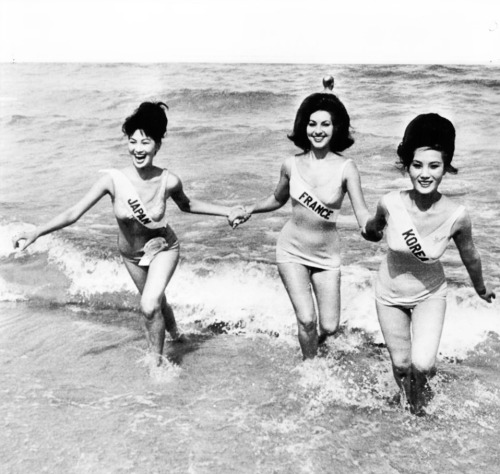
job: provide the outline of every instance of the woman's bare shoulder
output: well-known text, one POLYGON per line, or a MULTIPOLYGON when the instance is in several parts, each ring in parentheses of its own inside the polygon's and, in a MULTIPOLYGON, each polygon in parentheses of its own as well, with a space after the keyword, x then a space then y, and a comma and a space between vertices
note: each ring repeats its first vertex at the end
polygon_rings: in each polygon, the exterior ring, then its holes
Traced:
POLYGON ((447 196, 443 195, 442 196, 440 202, 440 211, 444 213, 445 214, 450 214, 450 215, 456 212, 460 209, 464 211, 463 213, 467 214, 466 210, 464 206, 458 203, 453 199, 447 196))
POLYGON ((179 176, 175 173, 170 170, 167 170, 169 171, 163 174, 166 175, 166 186, 167 190, 172 191, 178 190, 178 189, 182 187, 182 182, 179 176))

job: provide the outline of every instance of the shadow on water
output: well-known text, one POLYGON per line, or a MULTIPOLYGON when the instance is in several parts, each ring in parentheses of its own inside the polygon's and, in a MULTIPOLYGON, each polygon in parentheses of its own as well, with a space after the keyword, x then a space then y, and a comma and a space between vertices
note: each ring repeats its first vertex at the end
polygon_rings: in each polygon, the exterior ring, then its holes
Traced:
POLYGON ((129 343, 141 341, 144 338, 140 336, 134 336, 130 337, 127 337, 123 339, 116 343, 110 344, 100 347, 93 348, 88 350, 81 354, 81 357, 89 356, 93 356, 100 355, 108 351, 117 349, 124 346, 129 343))
POLYGON ((169 341, 167 340, 164 350, 164 354, 168 360, 177 365, 182 366, 183 359, 188 355, 198 351, 202 348, 202 346, 215 337, 215 334, 189 334, 188 336, 189 340, 185 342, 169 341))
MULTIPOLYGON (((90 348, 81 354, 81 357, 90 356, 97 356, 107 352, 126 347, 132 343, 138 343, 145 342, 144 329, 142 325, 142 317, 139 311, 127 308, 99 309, 95 308, 93 304, 79 303, 60 304, 54 301, 45 303, 48 308, 65 310, 70 308, 75 317, 84 321, 96 323, 107 326, 114 326, 118 328, 125 328, 138 333, 137 335, 128 336, 116 342, 105 344, 90 348)), ((220 335, 228 334, 230 329, 229 325, 223 322, 216 322, 205 327, 195 327, 191 333, 188 328, 186 333, 187 341, 172 341, 167 334, 164 349, 164 356, 172 363, 181 366, 185 356, 197 351, 210 340, 220 335)), ((35 307, 39 308, 41 304, 37 303, 35 307)), ((32 301, 28 304, 35 306, 32 301)))

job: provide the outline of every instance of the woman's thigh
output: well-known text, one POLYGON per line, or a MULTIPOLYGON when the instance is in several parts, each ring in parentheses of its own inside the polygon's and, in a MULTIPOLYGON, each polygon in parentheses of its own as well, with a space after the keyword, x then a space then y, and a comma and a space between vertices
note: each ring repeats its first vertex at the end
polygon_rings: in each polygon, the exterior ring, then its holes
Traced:
POLYGON ((340 269, 326 270, 313 271, 311 278, 315 296, 317 301, 320 324, 321 328, 328 332, 335 332, 338 328, 340 317, 341 304, 340 291, 340 284, 341 280, 340 273, 340 269))
POLYGON ((314 302, 311 289, 311 285, 310 274, 308 268, 300 264, 294 263, 279 263, 278 268, 280 276, 289 296, 297 317, 301 322, 306 323, 316 320, 314 302))
POLYGON ((161 252, 156 255, 149 266, 145 283, 142 294, 143 299, 149 299, 160 302, 165 293, 165 290, 176 269, 179 259, 179 252, 176 250, 169 250, 171 251, 161 252))
POLYGON ((411 351, 412 347, 411 332, 411 322, 410 311, 405 309, 393 306, 387 306, 380 303, 376 302, 377 313, 383 336, 390 354, 393 364, 399 367, 408 367, 411 363, 411 351))
POLYGON ((431 298, 417 305, 413 311, 412 316, 412 361, 418 370, 429 370, 434 367, 435 362, 443 329, 446 307, 446 300, 439 298, 431 298))
POLYGON ((148 267, 141 267, 134 263, 123 257, 122 258, 124 264, 140 294, 142 294, 146 282, 148 271, 148 267))

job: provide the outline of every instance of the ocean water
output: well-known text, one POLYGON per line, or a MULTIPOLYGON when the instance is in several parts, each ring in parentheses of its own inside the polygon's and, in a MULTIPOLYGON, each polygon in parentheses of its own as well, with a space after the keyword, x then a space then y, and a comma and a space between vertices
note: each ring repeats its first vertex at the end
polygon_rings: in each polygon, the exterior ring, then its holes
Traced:
POLYGON ((305 96, 320 89, 323 75, 335 75, 335 91, 349 110, 356 144, 344 154, 356 160, 369 209, 388 191, 409 187, 409 180, 395 168, 395 151, 407 123, 418 113, 436 112, 451 119, 457 128, 456 164, 460 174, 443 179, 442 191, 469 208, 476 244, 482 256, 485 278, 500 294, 499 181, 500 68, 483 66, 170 64, 0 64, 0 390, 0 467, 2 472, 101 473, 390 473, 497 472, 500 416, 500 303, 487 305, 475 295, 453 243, 443 258, 449 283, 448 311, 438 359, 438 376, 432 381, 436 395, 425 418, 416 418, 386 401, 396 390, 376 316, 371 285, 386 245, 365 242, 360 236, 347 197, 339 221, 343 252, 342 281, 342 331, 313 362, 302 363, 293 311, 274 264, 274 243, 290 212, 289 204, 275 213, 257 215, 235 231, 221 218, 183 214, 170 202, 170 221, 181 241, 181 263, 166 293, 180 326, 193 340, 187 346, 167 342, 165 366, 155 370, 146 356, 137 296, 116 251, 116 223, 106 198, 74 225, 39 240, 23 254, 12 252, 11 235, 19 229, 45 221, 79 199, 95 180, 100 169, 125 166, 128 159, 126 141, 121 133, 121 122, 144 100, 164 100, 169 106, 169 130, 156 162, 180 175, 188 196, 225 204, 246 203, 272 193, 284 158, 298 151, 288 139, 297 107, 305 96))

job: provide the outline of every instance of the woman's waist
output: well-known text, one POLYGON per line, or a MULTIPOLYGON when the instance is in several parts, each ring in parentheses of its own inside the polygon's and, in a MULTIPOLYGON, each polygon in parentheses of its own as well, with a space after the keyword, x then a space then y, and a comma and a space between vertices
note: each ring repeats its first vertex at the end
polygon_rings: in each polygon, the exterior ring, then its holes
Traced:
POLYGON ((311 216, 307 213, 298 212, 294 212, 286 225, 288 225, 293 228, 296 232, 305 233, 303 232, 313 235, 329 235, 338 234, 336 221, 328 221, 311 216))
POLYGON ((281 244, 292 244, 298 246, 303 246, 321 248, 327 251, 334 251, 339 248, 340 244, 339 234, 335 226, 329 226, 328 228, 311 226, 306 226, 296 222, 292 219, 287 222, 280 233, 278 240, 281 244))
POLYGON ((431 263, 423 263, 413 256, 406 253, 400 252, 389 251, 386 259, 381 262, 380 272, 381 276, 394 280, 398 279, 407 282, 420 282, 425 285, 430 284, 435 284, 443 280, 445 276, 443 267, 440 261, 435 261, 431 263))
POLYGON ((168 225, 164 227, 156 229, 149 229, 141 225, 135 226, 123 226, 119 225, 118 242, 118 247, 121 253, 128 254, 137 252, 142 250, 149 240, 159 237, 163 237, 170 246, 178 240, 176 235, 172 228, 168 225))
POLYGON ((321 206, 309 207, 303 205, 296 201, 292 201, 292 219, 298 222, 304 221, 308 226, 319 226, 317 227, 326 226, 335 226, 338 215, 341 208, 333 207, 328 208, 322 205, 321 206))

